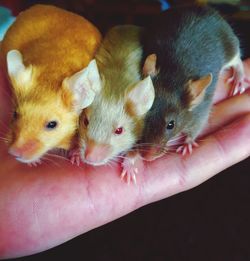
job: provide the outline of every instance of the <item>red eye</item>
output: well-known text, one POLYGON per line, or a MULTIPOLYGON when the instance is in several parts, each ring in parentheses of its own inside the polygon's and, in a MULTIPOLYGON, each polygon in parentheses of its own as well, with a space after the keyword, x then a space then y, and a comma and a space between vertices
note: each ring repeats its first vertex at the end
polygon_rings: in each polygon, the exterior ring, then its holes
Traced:
POLYGON ((123 130, 123 127, 120 127, 115 130, 115 134, 119 135, 122 134, 123 130))

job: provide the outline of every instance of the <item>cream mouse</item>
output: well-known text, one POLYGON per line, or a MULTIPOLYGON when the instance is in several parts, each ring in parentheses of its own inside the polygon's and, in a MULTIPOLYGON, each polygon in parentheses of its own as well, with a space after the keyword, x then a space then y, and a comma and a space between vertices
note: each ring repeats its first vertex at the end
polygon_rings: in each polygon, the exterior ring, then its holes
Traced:
POLYGON ((198 145, 195 140, 207 122, 211 108, 214 91, 220 73, 225 69, 232 67, 234 73, 230 81, 232 89, 229 95, 233 95, 244 92, 244 88, 250 81, 244 77, 244 72, 240 54, 239 40, 227 22, 213 9, 205 6, 191 6, 181 8, 171 9, 165 12, 158 17, 150 27, 146 28, 142 37, 143 53, 142 71, 145 76, 151 75, 155 89, 155 99, 152 107, 148 113, 145 120, 145 125, 141 141, 141 145, 145 144, 142 154, 145 160, 152 160, 162 155, 178 142, 178 138, 185 136, 184 143, 177 148, 177 152, 184 154, 192 152, 192 148, 198 145))
POLYGON ((69 149, 78 126, 79 113, 92 102, 98 90, 99 85, 89 86, 93 79, 93 71, 97 70, 96 62, 92 59, 101 40, 101 36, 97 28, 85 19, 75 14, 52 6, 42 5, 36 5, 21 13, 8 31, 1 45, 1 58, 6 68, 13 89, 14 111, 8 135, 9 153, 15 157, 19 162, 34 164, 38 162, 48 151, 56 148, 69 149))
MULTIPOLYGON (((154 96, 154 88, 150 76, 143 79, 141 78, 140 67, 142 55, 142 49, 140 45, 140 37, 142 30, 140 27, 128 25, 114 27, 110 30, 105 37, 95 57, 100 75, 96 76, 96 84, 101 86, 101 91, 95 98, 93 102, 81 115, 79 131, 80 139, 80 156, 83 162, 95 166, 106 164, 115 161, 121 157, 123 158, 122 169, 123 167, 122 177, 128 181, 132 180, 136 182, 135 174, 139 171, 136 166, 136 152, 132 149, 134 145, 140 137, 142 130, 145 116, 153 104, 154 96)), ((77 159, 77 151, 73 157, 73 161, 77 159)))

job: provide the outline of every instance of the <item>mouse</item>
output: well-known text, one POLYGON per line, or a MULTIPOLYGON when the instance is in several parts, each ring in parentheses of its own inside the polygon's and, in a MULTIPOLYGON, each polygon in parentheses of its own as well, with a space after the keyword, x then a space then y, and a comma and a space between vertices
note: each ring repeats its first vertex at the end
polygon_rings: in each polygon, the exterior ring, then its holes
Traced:
POLYGON ((98 90, 96 85, 92 88, 87 87, 86 82, 92 82, 92 71, 97 70, 96 62, 93 57, 101 41, 101 34, 95 26, 83 17, 54 6, 46 5, 35 5, 19 14, 14 22, 5 35, 0 48, 1 60, 10 81, 13 97, 13 114, 7 135, 8 145, 8 152, 20 162, 35 165, 41 162, 45 155, 54 149, 68 150, 72 146, 77 130, 79 116, 82 110, 92 102, 98 90))
POLYGON ((82 113, 79 120, 79 151, 76 151, 73 163, 77 159, 79 164, 79 156, 82 162, 93 166, 98 166, 107 164, 111 164, 122 159, 122 172, 121 177, 129 183, 132 181, 136 182, 137 163, 138 155, 133 149, 134 144, 139 140, 142 132, 145 116, 153 104, 154 96, 154 87, 150 76, 143 78, 140 71, 140 67, 142 56, 142 48, 140 44, 140 36, 143 29, 140 27, 132 25, 119 25, 110 29, 105 36, 95 56, 96 61, 99 73, 96 84, 101 85, 101 89, 94 99, 91 105, 86 108, 82 113))
POLYGON ((209 6, 197 5, 172 8, 159 15, 144 31, 141 38, 141 43, 143 47, 142 72, 144 76, 151 75, 155 90, 155 100, 145 119, 144 129, 140 143, 145 145, 141 154, 144 159, 150 161, 160 157, 166 153, 175 150, 182 155, 191 154, 194 148, 199 146, 196 139, 207 122, 211 109, 212 101, 219 75, 225 70, 232 68, 234 74, 228 81, 231 85, 229 96, 242 93, 250 82, 244 75, 239 39, 229 24, 218 12, 209 6))

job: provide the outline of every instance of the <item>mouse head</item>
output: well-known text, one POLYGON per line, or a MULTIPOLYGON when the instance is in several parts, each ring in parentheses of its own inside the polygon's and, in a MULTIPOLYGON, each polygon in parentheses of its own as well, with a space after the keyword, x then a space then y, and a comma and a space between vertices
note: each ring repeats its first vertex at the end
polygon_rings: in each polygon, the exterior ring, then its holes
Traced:
POLYGON ((148 77, 127 88, 125 92, 120 95, 109 95, 105 94, 105 88, 108 83, 103 79, 103 83, 104 85, 100 95, 96 96, 94 101, 82 114, 80 118, 80 127, 79 131, 80 137, 81 156, 83 161, 92 165, 102 165, 112 160, 117 156, 133 147, 141 134, 143 126, 143 120, 146 114, 151 107, 154 99, 154 88, 150 77, 148 77))
POLYGON ((38 161, 42 156, 50 150, 56 148, 68 149, 77 128, 79 114, 83 108, 87 107, 93 100, 95 94, 98 90, 93 88, 87 89, 85 82, 90 82, 93 80, 90 71, 97 70, 95 61, 91 62, 88 67, 70 77, 66 78, 57 85, 53 82, 45 81, 40 80, 39 68, 31 65, 25 66, 20 52, 16 50, 8 51, 7 58, 7 67, 9 76, 12 84, 14 97, 14 110, 10 130, 8 134, 9 146, 9 153, 16 157, 16 159, 22 162, 29 163, 38 161))
POLYGON ((151 75, 155 86, 156 96, 152 108, 148 113, 145 120, 145 125, 141 141, 141 145, 145 144, 141 153, 146 160, 153 160, 161 156, 172 147, 176 146, 186 132, 190 132, 191 128, 195 129, 194 123, 202 116, 203 111, 200 105, 207 102, 205 99, 206 90, 211 84, 213 78, 211 73, 209 74, 197 79, 191 79, 180 83, 176 81, 171 81, 168 79, 174 76, 170 75, 161 76, 160 68, 157 68, 156 62, 157 58, 154 53, 146 58, 143 70, 144 75, 151 75))

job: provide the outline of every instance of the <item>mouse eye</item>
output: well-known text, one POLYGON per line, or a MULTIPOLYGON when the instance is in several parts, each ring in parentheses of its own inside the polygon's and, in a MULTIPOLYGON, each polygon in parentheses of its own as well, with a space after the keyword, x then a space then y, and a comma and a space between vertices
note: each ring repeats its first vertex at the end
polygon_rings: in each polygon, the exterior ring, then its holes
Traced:
POLYGON ((14 111, 13 114, 13 119, 15 119, 15 121, 18 117, 18 115, 17 111, 14 111))
POLYGON ((115 130, 115 134, 119 135, 123 133, 123 127, 120 127, 115 130))
POLYGON ((175 122, 176 121, 173 120, 169 121, 169 122, 167 126, 167 129, 170 130, 172 130, 175 126, 175 122))
POLYGON ((56 122, 58 121, 51 121, 46 124, 46 129, 50 130, 56 128, 58 123, 56 122))

